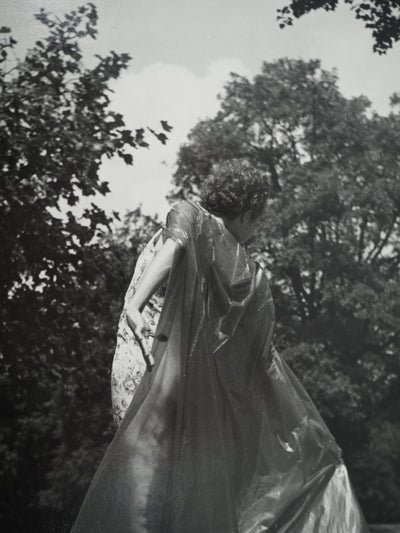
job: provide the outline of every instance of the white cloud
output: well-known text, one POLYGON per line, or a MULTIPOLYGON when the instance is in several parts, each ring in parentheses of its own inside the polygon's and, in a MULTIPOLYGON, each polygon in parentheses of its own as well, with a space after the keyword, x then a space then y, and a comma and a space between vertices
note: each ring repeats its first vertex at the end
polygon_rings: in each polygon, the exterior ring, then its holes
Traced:
POLYGON ((102 170, 102 177, 109 180, 111 192, 101 203, 108 209, 123 212, 127 209, 135 209, 141 202, 145 212, 153 214, 157 212, 164 217, 169 207, 164 197, 171 188, 171 179, 179 146, 185 141, 190 130, 200 119, 213 116, 217 111, 219 104, 217 98, 229 76, 230 72, 251 76, 249 72, 240 60, 227 58, 211 63, 204 77, 198 77, 185 67, 160 63, 153 64, 136 73, 126 72, 114 84, 113 108, 124 115, 127 126, 133 130, 139 127, 148 126, 160 131, 160 120, 167 120, 173 129, 165 146, 160 144, 156 139, 152 140, 150 149, 141 149, 134 152, 134 167, 129 167, 117 158, 103 163, 102 170))

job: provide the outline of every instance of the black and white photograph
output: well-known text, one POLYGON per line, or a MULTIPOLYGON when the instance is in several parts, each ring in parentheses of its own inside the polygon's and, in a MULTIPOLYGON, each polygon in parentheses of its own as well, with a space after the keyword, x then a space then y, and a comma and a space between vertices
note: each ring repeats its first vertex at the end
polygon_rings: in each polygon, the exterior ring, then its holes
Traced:
POLYGON ((0 530, 5 533, 400 533, 400 0, 0 0, 0 279, 1 301, 0 370, 0 530))

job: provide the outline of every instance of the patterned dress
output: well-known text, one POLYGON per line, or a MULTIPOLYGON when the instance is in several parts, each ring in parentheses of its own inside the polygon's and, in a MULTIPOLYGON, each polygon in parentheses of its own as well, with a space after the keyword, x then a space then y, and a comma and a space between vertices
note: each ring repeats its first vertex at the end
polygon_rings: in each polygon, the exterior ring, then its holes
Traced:
MULTIPOLYGON (((118 427, 122 420, 146 369, 146 365, 140 348, 127 322, 126 313, 128 304, 135 292, 136 287, 147 267, 161 244, 161 229, 153 237, 147 244, 138 258, 131 281, 125 296, 124 305, 119 321, 117 335, 117 343, 112 365, 111 378, 111 393, 114 422, 118 427)), ((158 291, 152 297, 143 310, 143 316, 150 325, 152 330, 149 341, 155 332, 161 310, 163 299, 158 291)))

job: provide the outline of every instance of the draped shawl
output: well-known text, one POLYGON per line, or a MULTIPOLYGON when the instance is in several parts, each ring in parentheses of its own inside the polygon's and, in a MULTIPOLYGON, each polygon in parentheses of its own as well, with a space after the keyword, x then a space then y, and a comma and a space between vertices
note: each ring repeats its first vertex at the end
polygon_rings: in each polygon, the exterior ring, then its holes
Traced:
POLYGON ((157 333, 152 349, 156 364, 152 372, 145 374, 126 414, 92 482, 72 533, 254 533, 258 532, 301 533, 359 533, 367 531, 344 466, 340 450, 307 393, 271 344, 274 316, 274 307, 268 282, 260 267, 249 259, 245 250, 219 220, 193 202, 181 202, 170 211, 162 239, 173 238, 177 244, 157 333))

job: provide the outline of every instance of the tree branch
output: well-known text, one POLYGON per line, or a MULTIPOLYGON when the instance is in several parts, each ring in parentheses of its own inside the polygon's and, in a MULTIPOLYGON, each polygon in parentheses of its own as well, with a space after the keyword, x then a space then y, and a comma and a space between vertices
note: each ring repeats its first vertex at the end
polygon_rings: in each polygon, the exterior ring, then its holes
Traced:
POLYGON ((286 271, 291 281, 292 285, 299 308, 300 313, 302 321, 305 322, 308 318, 307 314, 306 309, 307 304, 309 304, 309 296, 304 288, 303 282, 300 273, 299 269, 296 267, 289 267, 284 271, 286 271))
POLYGON ((264 147, 264 148, 259 147, 252 145, 254 144, 249 143, 249 145, 253 150, 257 152, 260 161, 266 163, 270 172, 271 176, 272 183, 275 193, 281 192, 282 188, 280 184, 278 173, 277 173, 274 160, 270 150, 264 147))
POLYGON ((399 215, 399 210, 395 211, 393 215, 392 220, 386 233, 384 237, 379 244, 376 245, 367 256, 366 261, 374 262, 378 257, 381 252, 388 242, 388 241, 396 223, 398 215, 399 215))
POLYGON ((357 255, 359 264, 362 261, 363 257, 364 246, 365 230, 367 225, 368 219, 367 215, 363 213, 362 218, 362 220, 360 226, 360 235, 358 243, 358 250, 357 255))

